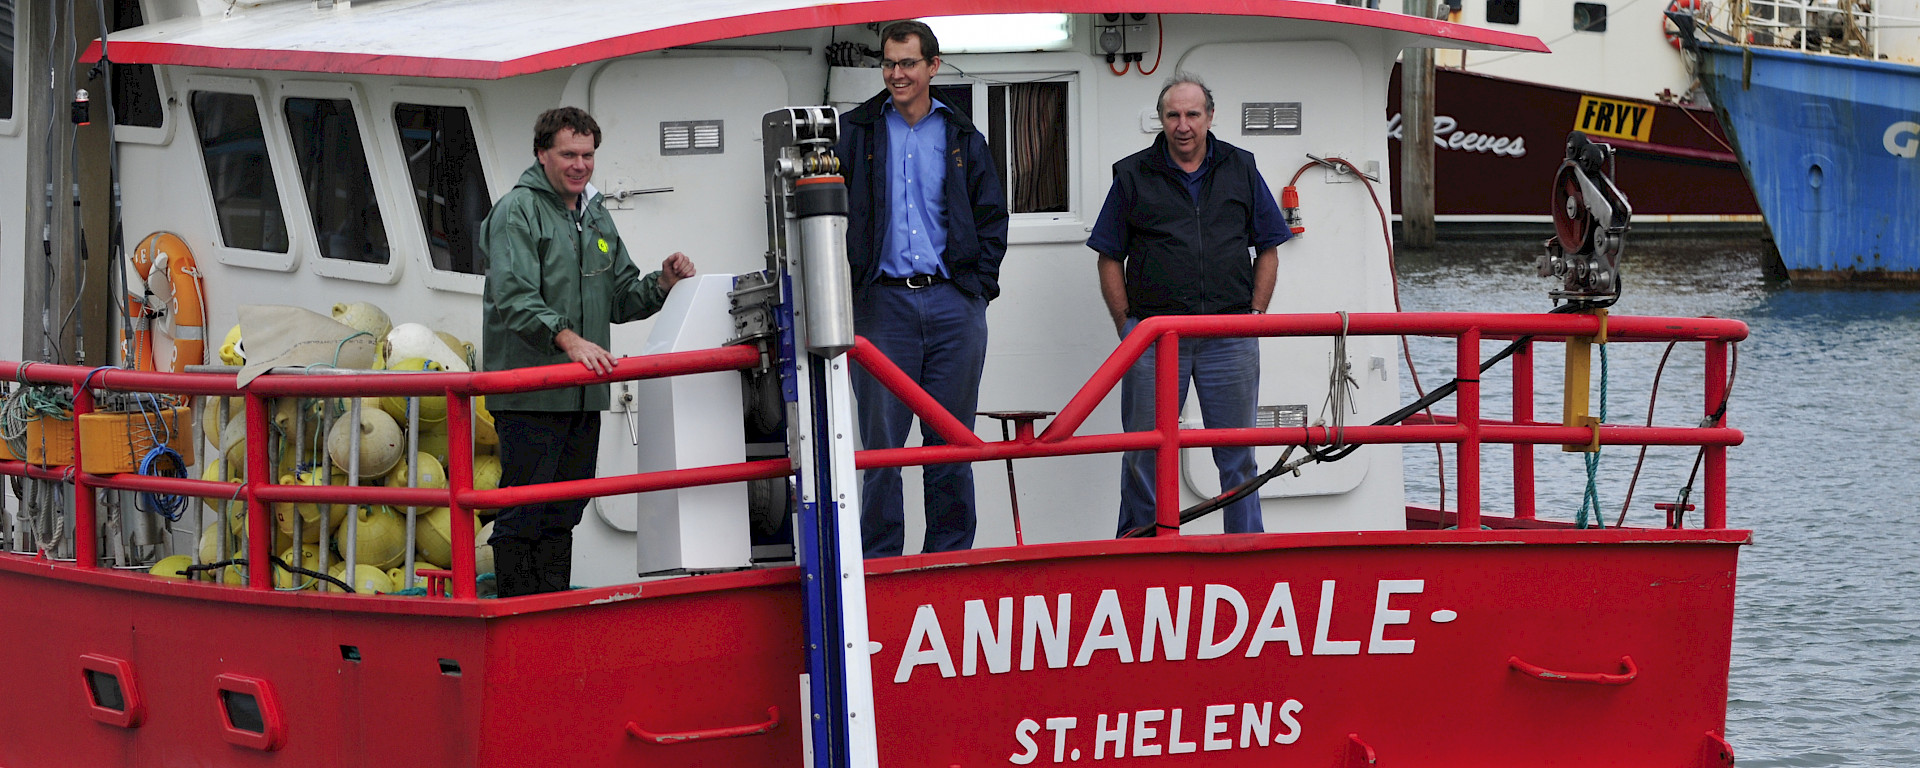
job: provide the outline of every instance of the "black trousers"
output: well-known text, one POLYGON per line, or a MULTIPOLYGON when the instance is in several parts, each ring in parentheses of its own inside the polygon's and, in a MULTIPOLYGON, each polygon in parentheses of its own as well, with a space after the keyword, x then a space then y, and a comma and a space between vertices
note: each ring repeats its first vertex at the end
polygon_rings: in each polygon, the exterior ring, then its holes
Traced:
MULTIPOLYGON (((500 438, 501 488, 591 478, 595 476, 601 419, 600 412, 562 412, 494 411, 495 426, 500 438)), ((489 544, 515 541, 534 544, 543 540, 562 539, 570 541, 573 528, 581 521, 586 499, 542 504, 532 504, 503 509, 497 515, 489 544)))

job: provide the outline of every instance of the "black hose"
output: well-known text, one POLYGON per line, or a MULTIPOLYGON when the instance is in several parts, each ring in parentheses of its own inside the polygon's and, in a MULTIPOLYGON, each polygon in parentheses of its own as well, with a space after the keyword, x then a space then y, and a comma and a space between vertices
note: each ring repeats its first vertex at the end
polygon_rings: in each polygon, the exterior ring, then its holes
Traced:
MULTIPOLYGON (((352 586, 332 576, 289 564, 277 556, 269 556, 272 565, 294 574, 306 576, 328 582, 349 594, 356 593, 352 586)), ((247 565, 249 561, 245 558, 232 558, 218 562, 187 566, 180 572, 190 577, 195 573, 220 569, 232 565, 247 565)))

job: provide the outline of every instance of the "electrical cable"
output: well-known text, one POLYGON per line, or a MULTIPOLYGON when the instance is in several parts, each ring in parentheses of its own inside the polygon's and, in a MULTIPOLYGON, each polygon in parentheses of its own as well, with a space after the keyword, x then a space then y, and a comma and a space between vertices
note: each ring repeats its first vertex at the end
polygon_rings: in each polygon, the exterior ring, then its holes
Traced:
MULTIPOLYGON (((1647 411, 1646 427, 1652 426, 1660 386, 1666 365, 1672 353, 1677 346, 1678 341, 1670 341, 1663 352, 1652 384, 1647 411)), ((1642 445, 1621 506, 1619 514, 1616 519, 1615 528, 1622 527, 1633 497, 1649 446, 1642 445)))

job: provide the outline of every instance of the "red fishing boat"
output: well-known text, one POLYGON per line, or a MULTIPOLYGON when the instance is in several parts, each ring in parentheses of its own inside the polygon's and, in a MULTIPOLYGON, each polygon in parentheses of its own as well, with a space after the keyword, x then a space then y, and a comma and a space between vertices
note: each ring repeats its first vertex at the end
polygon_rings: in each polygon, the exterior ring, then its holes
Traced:
MULTIPOLYGON (((952 766, 1099 763, 1190 765, 1732 765, 1724 737, 1736 556, 1751 534, 1729 526, 1727 407, 1740 322, 1610 315, 1629 207, 1604 174, 1608 149, 1575 141, 1550 178, 1558 235, 1540 267, 1556 281, 1539 314, 1398 312, 1381 194, 1354 169, 1388 154, 1383 105, 1395 53, 1410 45, 1539 51, 1537 39, 1331 4, 1179 1, 1129 10, 1015 2, 666 4, 389 1, 146 8, 93 52, 153 77, 157 126, 106 119, 126 193, 120 230, 172 233, 170 266, 195 250, 197 268, 98 283, 139 297, 147 344, 234 324, 219 366, 170 371, 76 364, 77 339, 45 353, 24 322, 0 321, 5 412, 0 567, 0 768, 90 765, 421 765, 952 766), (835 214, 795 209, 795 187, 834 179, 832 108, 779 106, 866 94, 875 68, 839 42, 871 40, 870 22, 923 14, 989 14, 986 43, 941 32, 956 79, 941 82, 985 125, 1066 141, 1066 163, 1010 150, 1008 182, 1064 193, 1018 195, 981 403, 1014 412, 1000 437, 967 429, 850 330, 835 214), (526 118, 554 102, 591 106, 610 132, 599 170, 621 231, 695 241, 703 275, 677 285, 660 317, 614 340, 622 359, 605 380, 576 367, 393 373, 344 364, 358 329, 326 342, 331 359, 274 362, 265 348, 288 311, 360 299, 470 337, 479 305, 460 201, 500 188, 525 160, 526 118), (1114 345, 1081 241, 1105 190, 1104 167, 1142 145, 1159 80, 1114 74, 1141 54, 1208 76, 1223 105, 1214 129, 1300 188, 1305 235, 1287 245, 1275 315, 1154 317, 1114 345), (1024 472, 1003 494, 982 476, 980 549, 860 560, 857 470, 999 461, 1024 472), (1155 430, 1123 432, 1107 399, 1133 361, 1208 335, 1262 338, 1261 424, 1250 429, 1195 429, 1162 385, 1155 430), (485 395, 578 385, 614 381, 598 479, 493 488, 485 395), (1535 467, 1557 455, 1638 445, 1698 447, 1700 493, 1649 528, 1535 503, 1535 467), (591 496, 570 592, 487 598, 487 551, 474 542, 486 509, 591 496), (1593 346, 1668 343, 1702 350, 1698 424, 1634 427, 1587 416, 1593 346), (872 372, 948 444, 856 451, 847 378, 853 364, 872 372), (325 475, 362 476, 359 450, 306 452, 313 438, 393 406, 412 469, 336 486, 325 475), (1111 539, 1119 451, 1152 450, 1159 464, 1158 536, 1111 539), (1404 406, 1395 349, 1405 335, 1451 339, 1453 380, 1404 406), (1450 445, 1450 505, 1407 500, 1399 445, 1450 445), (1208 488, 1207 447, 1252 444, 1269 470, 1241 489, 1208 488), (1224 535, 1206 512, 1232 494, 1258 494, 1269 533, 1224 535), (309 175, 293 146, 359 146, 367 174, 309 175), (347 204, 389 246, 338 258, 347 204), (1482 488, 1485 447, 1510 446, 1511 490, 1482 488), (1563 386, 1536 386, 1535 356, 1565 349, 1563 386), (368 530, 398 516, 405 546, 375 555, 368 530), (205 305, 189 326, 163 308, 188 296, 205 305), (387 554, 400 583, 366 577, 387 554), (427 482, 428 456, 445 465, 445 484, 427 482)), ((0 155, 19 165, 49 150, 21 110, 0 123, 0 155)), ((0 291, 42 277, 8 218, 0 291)), ((78 241, 49 226, 48 251, 77 254, 78 241)))

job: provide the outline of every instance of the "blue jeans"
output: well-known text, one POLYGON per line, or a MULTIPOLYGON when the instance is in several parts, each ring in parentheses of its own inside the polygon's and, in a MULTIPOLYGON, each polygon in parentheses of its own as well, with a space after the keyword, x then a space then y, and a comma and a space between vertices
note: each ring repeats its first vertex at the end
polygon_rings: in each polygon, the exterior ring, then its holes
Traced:
MULTIPOLYGON (((1190 380, 1197 390, 1205 428, 1245 428, 1254 426, 1259 374, 1258 340, 1254 338, 1182 338, 1179 343, 1179 404, 1184 408, 1190 380)), ((1155 451, 1132 451, 1123 455, 1119 533, 1155 524, 1155 451)), ((1126 432, 1147 431, 1155 429, 1154 388, 1157 353, 1151 347, 1124 376, 1121 391, 1122 425, 1126 432)), ((1211 449, 1223 492, 1249 480, 1257 472, 1253 447, 1218 447, 1211 449)), ((1263 532, 1264 528, 1257 493, 1224 508, 1226 533, 1263 532)), ((1129 319, 1125 330, 1130 334, 1139 320, 1129 319)))
MULTIPOLYGON (((950 281, 923 288, 875 285, 865 288, 855 307, 855 329, 970 430, 973 426, 987 343, 986 300, 963 293, 950 281)), ((926 525, 923 553, 971 549, 975 533, 975 496, 971 464, 925 465, 923 483, 926 525)), ((895 467, 864 471, 861 522, 864 554, 867 558, 899 556, 904 549, 904 514, 901 470, 895 467)), ((862 447, 868 449, 904 447, 914 419, 910 409, 863 369, 856 367, 853 377, 862 447)), ((941 445, 945 442, 922 422, 922 445, 941 445)))

